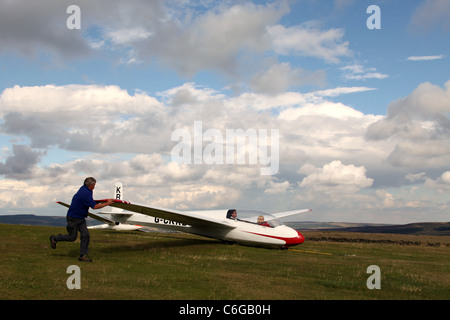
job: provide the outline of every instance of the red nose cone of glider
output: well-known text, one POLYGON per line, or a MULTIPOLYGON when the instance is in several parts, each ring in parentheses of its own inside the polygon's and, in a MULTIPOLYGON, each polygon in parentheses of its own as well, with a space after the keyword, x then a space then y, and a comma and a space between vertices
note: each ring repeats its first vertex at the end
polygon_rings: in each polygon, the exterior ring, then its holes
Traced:
POLYGON ((301 233, 296 230, 297 234, 297 236, 290 238, 286 239, 286 242, 285 247, 287 247, 294 246, 300 244, 304 242, 305 238, 301 233))
POLYGON ((305 238, 301 233, 297 231, 298 235, 298 243, 296 244, 300 244, 304 242, 305 238))

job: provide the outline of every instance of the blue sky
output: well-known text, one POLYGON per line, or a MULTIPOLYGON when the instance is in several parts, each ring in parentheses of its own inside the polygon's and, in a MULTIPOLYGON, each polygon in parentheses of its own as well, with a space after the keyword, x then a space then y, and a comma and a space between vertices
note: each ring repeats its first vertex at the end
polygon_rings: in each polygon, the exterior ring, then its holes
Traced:
POLYGON ((374 0, 223 1, 57 1, 6 1, 0 5, 0 198, 0 214, 26 213, 65 215, 53 202, 69 199, 87 175, 97 177, 96 197, 105 198, 110 194, 115 180, 123 182, 128 200, 181 209, 250 208, 275 212, 307 207, 314 209, 300 220, 402 223, 417 221, 448 221, 450 210, 450 122, 449 25, 450 4, 447 0, 379 1, 374 0), (170 137, 178 128, 193 132, 195 121, 202 121, 204 130, 214 129, 224 135, 227 129, 279 129, 279 172, 266 176, 260 174, 261 164, 186 164, 172 159, 171 154, 176 143, 170 137), (366 24, 372 14, 365 12, 371 4, 379 7, 381 29, 369 29, 366 24), (66 22, 79 17, 80 29, 69 29, 66 22), (80 16, 66 10, 71 5, 78 5, 80 16))

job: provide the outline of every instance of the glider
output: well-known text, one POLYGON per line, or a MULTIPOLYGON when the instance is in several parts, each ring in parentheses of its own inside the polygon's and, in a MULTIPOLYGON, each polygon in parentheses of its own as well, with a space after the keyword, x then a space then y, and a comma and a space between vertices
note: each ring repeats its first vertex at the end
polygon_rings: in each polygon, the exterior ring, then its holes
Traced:
MULTIPOLYGON (((283 224, 279 219, 311 211, 311 209, 304 209, 270 214, 255 210, 218 210, 192 211, 181 211, 136 203, 123 200, 123 186, 118 182, 115 186, 115 198, 110 212, 103 212, 99 214, 89 213, 90 217, 106 223, 102 225, 88 228, 103 228, 119 230, 143 230, 147 227, 180 231, 221 240, 226 243, 236 243, 245 245, 286 248, 303 243, 305 239, 300 232, 283 224), (229 215, 232 211, 236 211, 237 217, 232 219, 229 215)), ((59 201, 58 204, 68 207, 70 206, 59 201)), ((99 203, 108 201, 104 200, 95 200, 99 203)))

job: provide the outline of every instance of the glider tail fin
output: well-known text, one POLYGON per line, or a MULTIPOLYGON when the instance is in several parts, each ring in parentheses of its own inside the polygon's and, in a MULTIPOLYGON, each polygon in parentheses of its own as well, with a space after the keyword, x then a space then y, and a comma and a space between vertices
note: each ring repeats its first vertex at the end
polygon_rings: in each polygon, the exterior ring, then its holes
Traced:
MULTIPOLYGON (((114 187, 114 191, 113 192, 114 196, 113 198, 117 200, 123 200, 123 187, 121 182, 116 182, 114 187)), ((123 209, 113 207, 111 213, 119 213, 123 212, 123 209)))

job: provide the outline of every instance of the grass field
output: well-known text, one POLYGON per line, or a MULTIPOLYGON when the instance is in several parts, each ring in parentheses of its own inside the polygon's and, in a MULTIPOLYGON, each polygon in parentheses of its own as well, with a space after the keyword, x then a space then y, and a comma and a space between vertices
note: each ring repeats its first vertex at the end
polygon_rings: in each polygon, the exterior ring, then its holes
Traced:
POLYGON ((350 241, 358 238, 359 234, 348 234, 317 232, 305 232, 306 239, 305 243, 290 250, 267 249, 234 245, 224 245, 217 241, 180 233, 150 233, 91 230, 90 256, 94 259, 93 263, 78 262, 79 240, 73 243, 59 243, 55 251, 49 247, 49 234, 65 233, 65 228, 10 225, 2 224, 0 228, 0 299, 104 299, 223 300, 269 300, 326 299, 450 299, 450 237, 438 237, 414 236, 415 242, 403 242, 405 235, 363 235, 373 242, 350 241), (81 271, 81 289, 68 290, 66 283, 69 276, 66 269, 71 265, 78 265, 81 271), (366 283, 369 276, 366 269, 371 265, 378 265, 381 271, 381 289, 368 290, 366 283), (392 241, 383 243, 383 237, 392 241))

